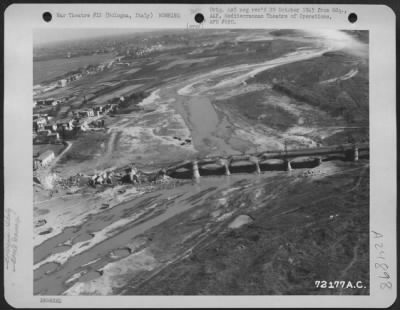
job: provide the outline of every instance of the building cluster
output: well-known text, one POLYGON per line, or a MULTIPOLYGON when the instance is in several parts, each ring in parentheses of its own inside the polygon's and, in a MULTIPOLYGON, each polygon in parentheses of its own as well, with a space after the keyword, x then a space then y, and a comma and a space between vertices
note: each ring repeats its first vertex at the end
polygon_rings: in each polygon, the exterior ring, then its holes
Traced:
POLYGON ((99 173, 92 176, 89 180, 89 185, 104 184, 112 184, 113 182, 114 173, 111 171, 106 171, 99 173))
POLYGON ((46 106, 56 106, 59 104, 64 103, 67 101, 67 97, 56 99, 52 97, 48 98, 37 98, 33 100, 33 105, 34 107, 39 106, 45 107, 46 106))
POLYGON ((82 69, 77 72, 70 73, 69 75, 65 76, 58 80, 49 84, 43 85, 35 85, 33 89, 33 95, 36 96, 56 89, 66 87, 68 84, 81 79, 86 75, 92 75, 105 70, 105 69, 109 69, 118 62, 120 62, 123 57, 123 55, 107 62, 102 63, 98 65, 89 65, 82 69))
MULTIPOLYGON (((101 116, 118 110, 119 104, 125 100, 122 96, 117 103, 108 103, 72 110, 70 116, 62 119, 56 119, 46 113, 39 113, 33 114, 33 144, 59 144, 63 143, 63 139, 74 136, 74 132, 81 130, 86 131, 89 127, 104 128, 104 120, 97 119, 101 116)), ((127 65, 121 61, 125 56, 119 56, 112 60, 98 65, 90 65, 80 70, 49 84, 43 85, 35 85, 33 89, 34 98, 33 103, 33 107, 54 107, 67 101, 67 97, 57 99, 53 98, 38 98, 41 94, 61 87, 65 87, 70 83, 79 80, 85 75, 94 74, 110 68, 114 65, 127 65)), ((55 157, 54 151, 47 150, 33 159, 33 166, 35 170, 41 167, 46 167, 55 157)), ((83 103, 87 103, 86 96, 83 103)))
POLYGON ((66 87, 68 84, 74 81, 80 80, 83 76, 83 74, 79 72, 75 72, 75 73, 69 75, 49 84, 41 85, 35 85, 33 89, 33 95, 36 96, 40 95, 47 92, 54 90, 58 88, 66 87))
POLYGON ((125 51, 126 55, 131 56, 133 55, 134 56, 142 57, 147 55, 153 52, 159 51, 164 49, 164 46, 160 43, 159 43, 146 47, 138 47, 133 49, 129 49, 125 51))
POLYGON ((59 87, 64 87, 68 84, 75 81, 80 80, 83 76, 83 74, 79 72, 77 73, 75 73, 61 79, 56 82, 56 85, 59 87))
POLYGON ((116 60, 113 60, 107 63, 103 63, 99 65, 92 65, 88 66, 83 69, 83 73, 86 75, 92 75, 110 68, 114 65, 115 61, 116 60))
POLYGON ((89 65, 82 69, 81 71, 83 75, 92 75, 103 71, 107 69, 111 69, 113 66, 118 64, 124 57, 125 56, 119 56, 115 58, 106 62, 104 62, 98 65, 89 65))
POLYGON ((54 151, 48 150, 41 154, 36 158, 33 159, 33 166, 34 170, 35 170, 41 167, 45 167, 48 166, 55 157, 55 155, 54 151))
POLYGON ((33 144, 54 144, 61 143, 59 134, 58 129, 58 124, 54 121, 52 117, 47 114, 33 114, 33 144))
MULTIPOLYGON (((118 108, 118 103, 107 103, 104 104, 72 111, 73 116, 57 120, 45 113, 33 115, 33 144, 59 144, 63 143, 62 138, 69 135, 67 133, 76 130, 80 130, 85 131, 89 128, 89 124, 94 127, 100 128, 104 128, 104 120, 100 120, 96 118, 111 112, 115 112, 118 108)), ((48 161, 55 157, 48 156, 50 151, 46 151, 37 158, 34 159, 34 169, 41 167, 45 167, 48 163, 48 161), (41 158, 44 153, 46 158, 45 161, 41 158)))
POLYGON ((72 111, 72 116, 65 118, 56 120, 51 116, 45 113, 33 115, 33 132, 35 137, 43 136, 44 137, 51 137, 55 136, 59 137, 58 133, 62 132, 66 130, 72 130, 84 124, 86 125, 90 123, 95 120, 94 118, 107 114, 110 112, 115 112, 118 108, 118 103, 106 103, 101 105, 97 105, 93 107, 88 107, 81 109, 77 109, 72 111))

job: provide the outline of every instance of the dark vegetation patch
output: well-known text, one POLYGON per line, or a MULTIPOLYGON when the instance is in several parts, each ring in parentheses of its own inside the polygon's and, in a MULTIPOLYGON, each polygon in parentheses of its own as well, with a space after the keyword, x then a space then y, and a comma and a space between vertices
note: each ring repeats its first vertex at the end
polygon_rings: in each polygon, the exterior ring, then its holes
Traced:
POLYGON ((268 104, 268 91, 256 91, 236 96, 222 101, 218 101, 217 104, 222 105, 227 109, 232 109, 244 116, 249 120, 254 122, 263 124, 274 129, 285 131, 292 126, 297 123, 297 117, 287 111, 278 105, 273 104, 268 104))
POLYGON ((124 101, 120 101, 119 98, 115 98, 110 102, 113 103, 119 103, 118 109, 118 113, 122 113, 124 114, 142 110, 142 108, 138 106, 139 103, 149 95, 149 93, 144 91, 138 91, 140 92, 135 92, 131 94, 124 96, 124 101))
POLYGON ((329 145, 344 143, 365 142, 369 142, 369 128, 367 127, 365 128, 353 129, 349 130, 345 130, 341 132, 336 133, 322 140, 322 143, 329 145))
MULTIPOLYGON (((369 295, 369 171, 361 166, 359 171, 330 176, 320 181, 306 181, 286 184, 284 193, 257 210, 248 214, 256 221, 237 230, 226 229, 217 233, 211 233, 207 240, 196 246, 190 255, 165 269, 141 285, 132 287, 126 294, 159 295, 300 295, 310 294, 321 295, 327 294, 359 295, 369 295), (316 289, 314 282, 321 279, 332 281, 339 279, 345 280, 356 279, 363 282, 366 288, 360 289, 316 289)), ((155 238, 160 232, 169 237, 165 239, 168 244, 154 252, 166 256, 170 249, 178 246, 172 241, 189 228, 188 224, 180 224, 172 219, 167 224, 157 227, 155 238)), ((239 190, 229 202, 235 204, 252 198, 239 190)), ((264 187, 267 192, 271 190, 270 183, 264 187)), ((196 225, 204 225, 200 220, 196 225)))
POLYGON ((50 150, 54 152, 55 156, 59 155, 65 148, 65 145, 63 144, 33 144, 33 157, 36 157, 48 150, 50 150))
POLYGON ((344 32, 364 43, 368 44, 369 42, 369 31, 363 30, 341 30, 344 32))
POLYGON ((69 151, 60 159, 59 164, 64 164, 71 161, 80 162, 87 160, 91 160, 96 154, 100 154, 103 150, 101 147, 102 143, 106 144, 108 139, 108 134, 104 132, 100 131, 85 131, 87 132, 79 131, 76 136, 77 139, 73 141, 73 143, 69 151))
MULTIPOLYGON (((304 46, 304 43, 281 39, 277 39, 273 40, 260 42, 256 41, 251 42, 242 41, 244 42, 238 42, 227 40, 219 44, 217 49, 204 50, 201 54, 201 57, 211 57, 215 56, 219 58, 209 62, 202 63, 204 64, 208 63, 213 66, 217 63, 219 67, 227 65, 227 64, 238 65, 238 59, 242 59, 241 63, 248 63, 248 64, 267 61, 275 58, 280 57, 284 54, 292 52, 298 48, 304 46)), ((197 64, 201 66, 201 63, 197 64)))
POLYGON ((306 103, 328 112, 334 117, 342 116, 349 123, 354 123, 358 122, 368 123, 369 115, 369 89, 368 66, 360 61, 349 55, 342 53, 327 54, 317 58, 285 65, 274 68, 263 72, 257 75, 248 82, 261 83, 272 83, 273 89, 298 101, 306 103), (349 79, 326 83, 320 83, 322 82, 345 75, 352 70, 358 70, 357 74, 349 79))

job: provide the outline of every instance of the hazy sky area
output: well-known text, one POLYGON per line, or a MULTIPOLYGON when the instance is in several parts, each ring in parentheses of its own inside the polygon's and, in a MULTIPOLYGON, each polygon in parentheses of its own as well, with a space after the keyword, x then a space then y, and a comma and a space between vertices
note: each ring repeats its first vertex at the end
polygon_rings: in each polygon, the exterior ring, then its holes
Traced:
POLYGON ((111 28, 103 29, 84 29, 80 28, 74 29, 56 29, 34 29, 33 42, 35 46, 55 42, 68 41, 72 40, 89 38, 104 37, 114 35, 128 34, 133 33, 149 31, 154 31, 154 29, 131 29, 133 28, 125 29, 109 29, 111 28))

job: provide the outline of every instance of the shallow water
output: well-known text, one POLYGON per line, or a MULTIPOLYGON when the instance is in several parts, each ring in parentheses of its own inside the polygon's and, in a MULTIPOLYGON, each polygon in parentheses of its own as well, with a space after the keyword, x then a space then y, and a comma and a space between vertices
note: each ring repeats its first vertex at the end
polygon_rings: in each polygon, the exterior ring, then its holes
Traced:
MULTIPOLYGON (((141 209, 145 209, 154 203, 163 204, 167 201, 173 201, 163 212, 152 217, 148 215, 147 220, 138 223, 134 222, 126 224, 119 228, 115 234, 96 244, 84 251, 68 258, 64 264, 56 271, 43 278, 38 279, 35 283, 35 294, 59 294, 66 290, 69 285, 64 282, 80 271, 84 267, 81 267, 101 256, 102 260, 96 264, 97 270, 117 257, 126 257, 127 253, 126 245, 132 242, 134 238, 144 233, 149 229, 156 226, 178 214, 193 208, 194 204, 188 203, 187 199, 211 187, 222 187, 229 186, 229 181, 225 182, 221 182, 217 177, 213 179, 203 180, 198 183, 190 184, 175 188, 157 191, 157 195, 154 193, 145 194, 139 198, 121 204, 109 210, 105 210, 90 218, 79 227, 66 228, 64 232, 44 242, 36 248, 36 262, 45 258, 44 253, 57 252, 57 246, 60 242, 71 239, 74 236, 82 234, 86 235, 85 230, 95 224, 97 229, 107 227, 120 218, 122 213, 126 212, 142 203, 141 209), (149 198, 155 198, 152 202, 148 201, 149 198)), ((199 203, 214 191, 210 190, 201 195, 199 203)))
MULTIPOLYGON (((157 192, 149 193, 143 195, 130 201, 122 203, 110 209, 103 210, 87 218, 87 220, 79 226, 65 228, 63 232, 47 240, 35 248, 35 254, 36 262, 40 261, 44 263, 34 271, 38 275, 46 271, 52 268, 52 272, 43 277, 36 277, 34 286, 36 294, 53 295, 60 294, 77 282, 98 277, 97 271, 109 263, 131 255, 129 244, 133 243, 135 238, 143 234, 150 229, 181 213, 189 210, 202 203, 211 195, 231 189, 233 185, 241 181, 252 181, 264 176, 242 174, 228 177, 205 177, 191 183, 174 188, 158 190, 157 192), (61 243, 72 239, 81 236, 80 241, 85 240, 89 230, 95 234, 101 234, 101 230, 136 212, 145 211, 150 211, 132 221, 116 227, 112 234, 106 234, 105 239, 84 248, 79 252, 65 252, 65 262, 56 269, 57 261, 46 260, 46 254, 59 253, 61 243), (67 280, 82 271, 82 277, 66 283, 67 280), (95 261, 94 265, 89 263, 95 261)), ((80 246, 80 242, 75 245, 80 246)))
POLYGON ((187 109, 190 122, 192 126, 194 143, 199 145, 205 139, 211 136, 216 129, 219 121, 216 113, 213 106, 208 98, 203 96, 197 97, 190 97, 188 101, 185 104, 185 108, 187 109))

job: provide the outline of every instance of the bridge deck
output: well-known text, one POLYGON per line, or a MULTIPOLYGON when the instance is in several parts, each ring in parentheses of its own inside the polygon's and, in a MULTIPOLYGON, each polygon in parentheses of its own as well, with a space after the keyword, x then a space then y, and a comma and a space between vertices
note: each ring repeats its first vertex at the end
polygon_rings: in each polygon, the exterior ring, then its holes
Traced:
MULTIPOLYGON (((355 146, 360 151, 369 151, 369 143, 358 143, 356 144, 347 144, 326 146, 314 148, 295 149, 284 151, 268 151, 238 155, 226 156, 215 156, 207 157, 203 159, 198 159, 199 164, 204 164, 223 159, 230 161, 233 160, 246 160, 245 157, 248 156, 252 156, 256 157, 260 160, 274 159, 281 158, 283 159, 288 158, 292 158, 304 156, 315 156, 335 154, 342 154, 348 151, 351 151, 355 146)), ((189 161, 184 161, 186 162, 166 168, 169 170, 174 169, 178 169, 189 165, 193 162, 189 161)))

